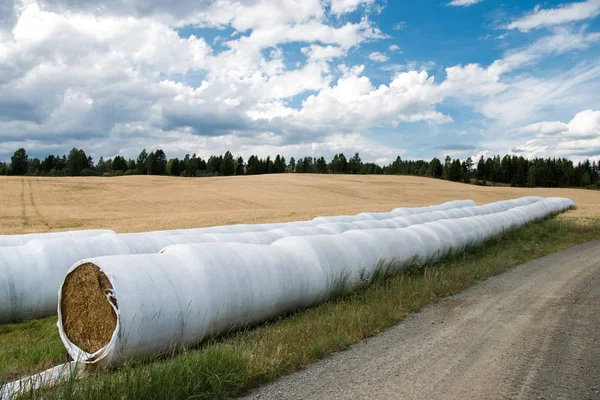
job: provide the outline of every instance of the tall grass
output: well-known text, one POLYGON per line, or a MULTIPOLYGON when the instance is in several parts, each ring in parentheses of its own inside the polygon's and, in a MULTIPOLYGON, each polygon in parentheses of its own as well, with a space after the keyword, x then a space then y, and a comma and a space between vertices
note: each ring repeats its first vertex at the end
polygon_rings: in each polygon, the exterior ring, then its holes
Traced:
MULTIPOLYGON (((241 394, 259 385, 294 371, 331 353, 342 350, 356 342, 383 331, 412 313, 442 297, 456 293, 491 276, 499 274, 518 264, 600 236, 600 221, 579 222, 562 219, 549 219, 502 235, 464 253, 452 255, 439 262, 429 265, 416 265, 393 275, 390 269, 382 268, 380 273, 365 280, 369 284, 350 291, 341 286, 338 295, 331 301, 309 309, 296 312, 256 327, 211 340, 194 349, 188 349, 175 355, 130 363, 116 370, 92 373, 86 378, 42 391, 25 394, 24 398, 72 399, 203 399, 224 398, 241 394)), ((31 343, 33 353, 36 344, 31 343)))

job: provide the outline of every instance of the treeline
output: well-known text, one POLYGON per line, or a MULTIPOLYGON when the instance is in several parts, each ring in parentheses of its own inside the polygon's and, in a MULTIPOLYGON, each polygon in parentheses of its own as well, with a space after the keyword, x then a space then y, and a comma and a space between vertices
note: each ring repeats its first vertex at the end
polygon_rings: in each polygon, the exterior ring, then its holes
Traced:
POLYGON ((453 181, 485 185, 490 182, 526 187, 600 187, 600 162, 586 160, 575 164, 567 158, 539 158, 529 159, 510 155, 481 158, 475 163, 470 157, 463 161, 446 157, 443 162, 435 157, 431 161, 417 160, 403 160, 398 156, 394 162, 386 166, 362 162, 359 153, 348 159, 343 153, 337 154, 329 161, 324 158, 303 157, 296 159, 292 156, 288 161, 282 156, 261 158, 252 154, 246 162, 242 157, 235 158, 231 152, 205 159, 189 154, 182 159, 174 158, 168 159, 164 151, 160 149, 149 153, 144 149, 136 159, 126 159, 122 156, 106 159, 102 157, 95 163, 82 149, 72 149, 68 155, 49 155, 42 160, 28 156, 24 148, 16 150, 9 163, 0 162, 0 175, 69 176, 111 176, 144 174, 151 175, 167 175, 189 177, 247 175, 282 173, 355 174, 388 174, 425 176, 453 181))

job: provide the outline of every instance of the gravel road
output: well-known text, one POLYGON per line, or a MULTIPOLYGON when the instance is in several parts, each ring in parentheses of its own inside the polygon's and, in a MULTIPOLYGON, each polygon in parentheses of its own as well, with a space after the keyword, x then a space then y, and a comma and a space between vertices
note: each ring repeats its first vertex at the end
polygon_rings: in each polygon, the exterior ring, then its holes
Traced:
POLYGON ((600 399, 600 240, 595 240, 524 264, 425 309, 385 332, 314 364, 299 372, 268 385, 249 395, 248 399, 542 399, 600 399))

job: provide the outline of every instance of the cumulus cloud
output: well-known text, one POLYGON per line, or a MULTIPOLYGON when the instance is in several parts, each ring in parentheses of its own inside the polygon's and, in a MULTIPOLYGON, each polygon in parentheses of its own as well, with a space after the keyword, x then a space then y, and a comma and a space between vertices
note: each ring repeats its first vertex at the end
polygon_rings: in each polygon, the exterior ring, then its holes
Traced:
MULTIPOLYGON (((433 78, 418 75, 397 77, 386 86, 375 87, 362 73, 362 67, 343 67, 332 71, 332 63, 363 42, 386 37, 365 16, 356 22, 330 25, 325 18, 326 10, 320 1, 286 1, 279 5, 266 1, 238 1, 217 0, 193 5, 184 12, 181 3, 167 9, 161 2, 33 2, 15 10, 14 23, 7 39, 0 42, 0 151, 16 146, 14 132, 19 132, 32 151, 51 151, 59 141, 63 146, 82 145, 91 152, 105 150, 110 154, 133 151, 139 147, 161 146, 173 149, 172 142, 214 147, 218 144, 257 149, 268 146, 292 149, 310 144, 333 145, 332 137, 353 138, 371 148, 377 147, 360 138, 374 124, 396 124, 400 121, 446 122, 450 119, 436 111, 433 78), (200 36, 181 37, 174 28, 188 23, 198 26, 230 27, 234 32, 218 53, 200 36), (294 70, 288 66, 281 46, 287 43, 301 43, 306 60, 294 70), (299 95, 313 92, 299 106, 291 107, 287 102, 299 95)), ((349 12, 372 2, 368 1, 332 2, 334 12, 349 12)), ((372 150, 373 157, 384 158, 392 153, 372 150)))
POLYGON ((373 52, 369 54, 369 59, 373 61, 380 62, 385 62, 389 60, 389 57, 386 55, 380 52, 373 52))
POLYGON ((523 32, 527 32, 534 29, 584 20, 596 17, 600 12, 600 0, 587 0, 587 1, 562 4, 555 8, 543 9, 538 6, 530 13, 506 25, 505 29, 517 29, 523 32))
POLYGON ((294 113, 294 117, 298 118, 297 123, 304 123, 308 122, 319 130, 342 129, 348 131, 360 132, 377 123, 389 122, 395 124, 406 122, 427 121, 437 123, 443 123, 451 121, 450 117, 436 111, 435 106, 440 100, 433 77, 428 76, 426 72, 420 72, 413 71, 399 74, 387 85, 374 86, 368 77, 362 76, 363 66, 344 71, 344 76, 338 80, 334 86, 321 90, 318 94, 309 96, 302 104, 302 108, 294 113))
POLYGON ((160 0, 39 0, 37 2, 45 11, 61 13, 81 13, 103 17, 126 16, 142 19, 148 18, 172 26, 179 27, 190 25, 205 27, 222 27, 231 26, 235 29, 242 32, 260 27, 289 23, 299 23, 322 18, 325 14, 320 0, 287 0, 279 2, 276 6, 269 0, 205 0, 193 2, 182 0, 166 1, 160 0))
MULTIPOLYGON (((414 62, 390 66, 388 56, 382 51, 367 53, 370 60, 378 63, 377 70, 391 71, 388 81, 367 76, 363 65, 345 65, 347 56, 368 43, 388 37, 370 20, 370 8, 376 7, 375 1, 353 0, 326 1, 316 0, 210 0, 192 3, 180 1, 54 0, 7 3, 0 0, 0 18, 6 29, 0 28, 0 157, 23 145, 40 152, 61 152, 76 145, 99 155, 122 153, 132 157, 140 148, 160 146, 169 151, 208 154, 229 149, 262 154, 291 152, 329 154, 326 149, 360 150, 364 160, 386 160, 404 152, 401 148, 380 145, 369 137, 371 128, 423 121, 434 131, 436 125, 452 122, 452 117, 437 109, 443 101, 458 101, 491 120, 516 121, 527 126, 546 104, 568 98, 573 89, 600 76, 600 67, 582 65, 559 76, 547 77, 513 73, 546 57, 586 49, 600 38, 597 33, 561 28, 523 48, 506 51, 503 57, 490 65, 470 64, 449 66, 441 82, 430 73, 434 63, 414 62), (180 27, 193 28, 217 29, 220 41, 178 33, 180 27), (364 14, 342 19, 344 13, 358 11, 364 14), (292 58, 289 43, 302 50, 292 58)), ((536 128, 547 133, 560 128, 542 123, 536 128)), ((389 52, 400 52, 399 45, 390 45, 389 52)))
POLYGON ((577 113, 571 121, 567 123, 556 121, 544 121, 530 124, 521 128, 521 132, 532 132, 537 133, 537 137, 542 138, 549 138, 547 137, 558 138, 556 137, 571 139, 595 138, 600 137, 600 110, 593 110, 589 109, 577 113))
POLYGON ((567 157, 579 160, 590 158, 600 158, 600 111, 588 109, 577 113, 570 122, 552 121, 543 121, 527 125, 519 130, 523 133, 536 133, 535 137, 512 149, 514 153, 529 157, 567 157))

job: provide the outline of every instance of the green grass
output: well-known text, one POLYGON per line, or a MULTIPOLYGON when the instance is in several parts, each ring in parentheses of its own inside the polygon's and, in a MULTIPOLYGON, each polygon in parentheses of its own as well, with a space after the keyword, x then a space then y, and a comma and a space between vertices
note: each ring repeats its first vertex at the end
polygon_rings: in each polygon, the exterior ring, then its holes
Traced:
POLYGON ((12 324, 0 324, 0 382, 23 375, 42 370, 70 360, 59 338, 56 325, 57 317, 48 318, 12 324))
MULTIPOLYGON (((86 378, 43 391, 26 394, 24 398, 147 399, 195 399, 224 398, 241 394, 257 386, 294 371, 331 353, 342 350, 356 342, 380 332, 401 321, 404 317, 441 298, 461 291, 491 276, 499 274, 516 265, 582 242, 600 237, 600 221, 577 222, 558 218, 531 224, 518 231, 512 231, 464 253, 451 256, 432 265, 409 269, 393 276, 378 276, 373 284, 337 297, 333 300, 310 309, 297 312, 254 328, 209 341, 194 349, 189 349, 171 357, 133 362, 114 371, 93 373, 86 378)), ((37 324, 47 333, 46 344, 32 340, 30 336, 18 337, 20 324, 12 325, 11 339, 5 339, 6 333, 0 334, 1 351, 0 366, 11 366, 12 374, 37 368, 44 355, 60 360, 60 348, 55 331, 45 331, 55 320, 47 319, 26 324, 37 324), (22 346, 26 359, 20 361, 18 354, 6 353, 4 347, 11 342, 22 346)))

